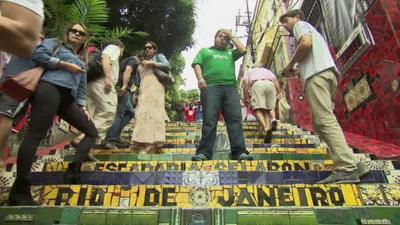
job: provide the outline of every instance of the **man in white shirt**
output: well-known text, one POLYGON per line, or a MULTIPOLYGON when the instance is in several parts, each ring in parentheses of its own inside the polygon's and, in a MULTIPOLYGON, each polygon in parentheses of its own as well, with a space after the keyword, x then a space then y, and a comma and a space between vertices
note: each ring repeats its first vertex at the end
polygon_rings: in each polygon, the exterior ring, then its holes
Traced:
POLYGON ((4 51, 24 58, 30 57, 32 50, 36 47, 40 40, 39 39, 44 17, 43 10, 43 4, 42 0, 0 0, 0 51, 4 51))
POLYGON ((324 179, 318 183, 356 183, 360 182, 360 178, 370 171, 361 163, 356 164, 353 152, 349 147, 346 141, 342 130, 333 112, 333 105, 332 98, 335 93, 337 85, 337 77, 338 71, 330 53, 328 46, 322 36, 313 26, 306 22, 302 21, 303 13, 299 10, 291 10, 280 17, 280 21, 284 26, 295 38, 298 44, 296 51, 294 55, 284 70, 284 75, 288 76, 294 74, 294 66, 297 62, 300 75, 304 85, 305 93, 308 98, 312 114, 313 125, 320 138, 326 142, 330 150, 330 155, 334 163, 335 168, 331 175, 324 179))
POLYGON ((93 121, 98 131, 100 140, 104 140, 108 129, 112 126, 115 116, 118 101, 118 97, 115 88, 119 75, 119 60, 123 53, 124 47, 123 43, 117 39, 115 42, 106 46, 102 52, 102 64, 104 73, 104 77, 100 78, 89 83, 87 88, 88 98, 88 109, 91 113, 93 121))

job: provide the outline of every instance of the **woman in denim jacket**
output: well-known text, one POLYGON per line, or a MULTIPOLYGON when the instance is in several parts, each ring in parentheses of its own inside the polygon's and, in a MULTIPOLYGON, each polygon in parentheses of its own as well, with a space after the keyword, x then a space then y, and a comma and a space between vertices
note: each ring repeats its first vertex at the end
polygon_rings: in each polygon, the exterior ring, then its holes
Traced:
POLYGON ((164 55, 159 53, 157 45, 153 42, 146 42, 144 55, 138 70, 137 77, 139 74, 140 82, 138 102, 135 111, 135 121, 132 139, 134 143, 139 149, 139 153, 142 154, 151 153, 155 151, 159 145, 165 142, 165 121, 166 117, 165 106, 165 91, 164 86, 160 83, 154 74, 154 69, 160 69, 164 71, 168 71, 172 68, 164 55))
POLYGON ((69 29, 68 29, 62 42, 57 39, 45 39, 34 51, 31 58, 35 63, 46 68, 46 71, 43 76, 32 99, 32 109, 28 131, 18 151, 17 164, 17 176, 10 193, 9 200, 9 205, 34 205, 30 190, 30 184, 28 177, 39 144, 46 134, 53 122, 53 117, 57 115, 74 127, 85 133, 85 137, 76 148, 78 161, 69 165, 69 169, 67 173, 68 182, 74 183, 78 182, 77 176, 80 171, 80 163, 87 160, 89 151, 97 136, 97 131, 85 107, 86 103, 86 75, 85 68, 86 48, 88 36, 87 30, 83 24, 75 24, 69 29))

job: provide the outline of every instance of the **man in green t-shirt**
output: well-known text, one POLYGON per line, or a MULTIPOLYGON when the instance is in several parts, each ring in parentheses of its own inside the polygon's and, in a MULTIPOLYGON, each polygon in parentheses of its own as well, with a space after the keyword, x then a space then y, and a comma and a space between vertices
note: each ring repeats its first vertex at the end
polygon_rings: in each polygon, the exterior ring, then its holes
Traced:
POLYGON ((242 160, 250 160, 254 159, 249 154, 245 147, 244 137, 242 127, 240 100, 236 87, 235 65, 235 61, 241 57, 246 53, 246 47, 236 38, 232 37, 231 31, 226 29, 221 29, 216 32, 213 47, 201 49, 192 63, 198 82, 198 86, 201 91, 201 102, 203 106, 203 117, 202 136, 195 156, 191 159, 194 161, 203 161, 212 159, 212 150, 215 142, 218 117, 219 112, 222 111, 226 124, 230 142, 233 159, 242 160), (227 49, 228 45, 231 41, 237 49, 227 49))

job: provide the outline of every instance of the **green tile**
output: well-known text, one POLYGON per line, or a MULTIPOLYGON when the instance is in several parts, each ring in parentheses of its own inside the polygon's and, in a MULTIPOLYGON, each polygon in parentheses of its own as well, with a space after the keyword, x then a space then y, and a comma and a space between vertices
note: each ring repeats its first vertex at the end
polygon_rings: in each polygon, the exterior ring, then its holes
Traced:
MULTIPOLYGON (((159 224, 158 221, 158 211, 150 210, 145 210, 141 211, 135 210, 137 211, 133 211, 131 219, 131 223, 127 224, 126 225, 132 225, 130 224, 140 225, 159 224)), ((126 224, 123 224, 119 223, 118 216, 115 224, 112 225, 124 225, 126 224)), ((106 225, 110 225, 112 224, 108 224, 106 225)))
POLYGON ((353 212, 355 219, 360 219, 358 220, 365 219, 371 219, 373 220, 380 219, 383 225, 385 223, 382 220, 389 220, 392 225, 399 224, 400 224, 400 207, 365 207, 363 208, 353 208, 353 212))
POLYGON ((220 209, 222 215, 223 213, 224 223, 225 224, 237 224, 238 220, 237 211, 237 209, 220 209))
MULTIPOLYGON (((131 225, 132 223, 132 219, 133 213, 129 210, 109 210, 106 220, 106 225, 131 225)), ((156 224, 155 222, 154 224, 156 224)))
POLYGON ((155 155, 151 155, 151 160, 156 161, 172 161, 173 159, 173 154, 153 154, 155 155))
POLYGON ((35 222, 36 224, 47 225, 52 225, 54 224, 58 221, 60 221, 61 216, 63 212, 63 209, 61 208, 37 208, 36 214, 35 217, 35 222))
POLYGON ((193 155, 181 154, 177 154, 173 155, 173 160, 176 161, 189 161, 192 159, 190 158, 194 156, 193 155))
POLYGON ((62 212, 60 220, 60 224, 78 224, 79 218, 81 213, 81 209, 79 208, 64 208, 63 212, 62 212))
POLYGON ((138 161, 150 161, 152 157, 151 155, 147 154, 139 154, 138 157, 138 161))
POLYGON ((289 215, 290 219, 290 224, 293 225, 318 225, 318 222, 315 213, 311 211, 303 211, 305 212, 300 212, 292 213, 292 211, 289 215))
POLYGON ((243 225, 290 225, 290 218, 287 211, 275 211, 277 212, 269 211, 270 212, 253 210, 251 211, 239 211, 238 214, 238 224, 243 225))
POLYGON ((357 225, 356 221, 354 218, 354 216, 351 208, 337 208, 333 209, 325 208, 320 208, 315 210, 318 222, 321 225, 357 225))
POLYGON ((106 209, 98 209, 96 210, 91 209, 87 210, 84 210, 80 216, 79 225, 107 225, 107 215, 108 213, 106 209))
POLYGON ((1 224, 12 225, 32 225, 35 220, 36 214, 35 216, 37 209, 35 208, 1 208, 0 211, 0 220, 1 224))
POLYGON ((271 160, 271 154, 251 154, 251 156, 253 156, 255 160, 271 160))
POLYGON ((159 209, 158 212, 158 223, 161 224, 174 224, 175 219, 179 211, 178 209, 159 209))
POLYGON ((275 154, 271 154, 271 160, 283 160, 284 159, 284 155, 279 153, 275 154))

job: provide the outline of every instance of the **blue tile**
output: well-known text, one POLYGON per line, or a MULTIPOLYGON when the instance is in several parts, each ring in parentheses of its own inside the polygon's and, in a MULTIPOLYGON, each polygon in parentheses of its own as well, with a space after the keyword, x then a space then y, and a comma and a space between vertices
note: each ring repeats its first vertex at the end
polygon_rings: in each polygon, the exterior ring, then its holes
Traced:
POLYGON ((232 171, 220 171, 219 174, 220 181, 220 185, 232 185, 239 184, 239 177, 238 173, 240 172, 232 171))
MULTIPOLYGON (((284 180, 284 173, 280 172, 267 172, 269 173, 264 173, 265 181, 264 185, 275 184, 282 184, 284 180)), ((256 184, 260 184, 262 183, 256 182, 256 184)))

